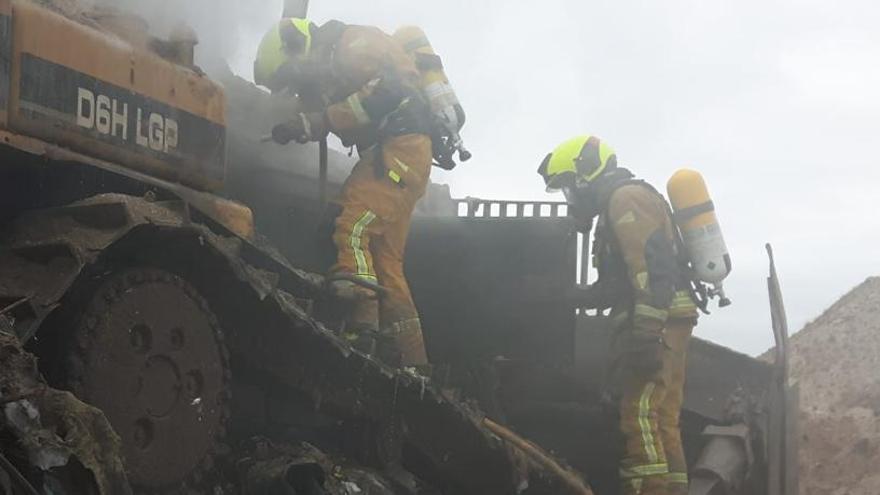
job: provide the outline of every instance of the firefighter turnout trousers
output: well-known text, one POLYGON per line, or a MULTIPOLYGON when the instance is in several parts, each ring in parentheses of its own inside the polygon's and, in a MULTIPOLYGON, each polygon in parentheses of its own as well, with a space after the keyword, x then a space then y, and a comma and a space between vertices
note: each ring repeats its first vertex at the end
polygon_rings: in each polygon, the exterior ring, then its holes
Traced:
POLYGON ((401 358, 401 366, 413 366, 428 364, 420 321, 403 270, 404 253, 413 211, 418 200, 424 195, 432 166, 432 145, 430 137, 418 133, 386 138, 381 145, 362 152, 358 162, 344 185, 339 202, 343 210, 336 220, 333 239, 338 252, 336 265, 331 269, 331 274, 351 275, 382 285, 387 291, 378 301, 370 300, 359 301, 356 305, 351 323, 362 328, 376 328, 394 341, 401 358))
POLYGON ((620 410, 621 418, 621 430, 625 440, 625 452, 621 464, 622 493, 626 495, 686 495, 688 491, 688 477, 680 430, 680 416, 683 400, 688 344, 697 319, 678 319, 672 318, 667 321, 664 336, 667 347, 664 353, 662 370, 650 376, 628 369, 623 370, 620 410))

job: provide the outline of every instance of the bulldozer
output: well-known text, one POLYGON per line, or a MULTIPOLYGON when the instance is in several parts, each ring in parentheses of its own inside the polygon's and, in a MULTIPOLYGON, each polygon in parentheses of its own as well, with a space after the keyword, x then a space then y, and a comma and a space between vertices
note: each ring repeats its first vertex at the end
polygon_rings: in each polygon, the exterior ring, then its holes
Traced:
MULTIPOLYGON (((312 302, 323 299, 323 278, 296 267, 255 231, 252 209, 216 194, 224 184, 229 144, 225 91, 193 65, 194 43, 189 35, 160 41, 148 35, 139 19, 111 9, 83 12, 63 2, 0 1, 0 183, 2 239, 0 243, 0 308, 4 332, 13 335, 40 359, 40 368, 51 386, 65 390, 102 411, 121 439, 128 481, 136 493, 265 493, 264 486, 301 487, 297 493, 349 493, 341 466, 348 457, 365 459, 352 468, 405 464, 397 471, 417 474, 421 485, 446 486, 461 493, 507 493, 529 479, 529 464, 483 426, 481 415, 444 396, 421 376, 392 369, 353 349, 312 315, 312 302), (338 462, 320 467, 309 447, 282 448, 281 430, 297 442, 341 452, 338 462)), ((30 493, 46 485, 52 466, 14 449, 3 464, 19 483, 16 493, 30 493)), ((34 411, 33 403, 8 390, 0 392, 21 410, 34 411)), ((39 457, 47 452, 18 438, 18 447, 39 457)), ((400 474, 394 482, 414 490, 412 478, 400 474)), ((49 431, 48 437, 65 439, 65 432, 49 431)), ((76 485, 65 493, 89 493, 76 485)))
MULTIPOLYGON (((195 38, 184 29, 166 40, 152 37, 138 18, 111 9, 85 12, 51 1, 0 0, 0 329, 39 358, 39 370, 48 383, 101 410, 121 441, 127 483, 135 493, 379 493, 507 494, 580 493, 615 494, 613 415, 602 392, 609 328, 601 315, 575 314, 540 296, 575 281, 573 274, 585 259, 561 204, 456 201, 434 186, 412 230, 407 268, 425 325, 431 359, 441 365, 433 378, 390 368, 351 347, 337 335, 320 274, 331 254, 321 236, 320 214, 327 194, 338 188, 351 160, 332 152, 329 175, 311 173, 312 150, 259 148, 261 109, 277 109, 278 100, 230 74, 219 84, 194 65, 195 38), (539 244, 565 246, 559 257, 548 261, 536 251, 539 244)), ((770 365, 703 342, 694 353, 685 423, 698 493, 793 495, 791 388, 785 380, 784 352, 770 365)), ((103 493, 97 476, 57 476, 58 465, 33 462, 49 454, 45 447, 4 436, 0 449, 0 493, 103 493)), ((4 424, 13 424, 9 410, 34 411, 36 401, 10 390, 0 390, 4 424)), ((777 309, 774 321, 784 351, 784 311, 777 309)), ((56 428, 45 435, 63 440, 71 433, 56 428)), ((781 308, 781 296, 771 290, 775 308, 781 308)))

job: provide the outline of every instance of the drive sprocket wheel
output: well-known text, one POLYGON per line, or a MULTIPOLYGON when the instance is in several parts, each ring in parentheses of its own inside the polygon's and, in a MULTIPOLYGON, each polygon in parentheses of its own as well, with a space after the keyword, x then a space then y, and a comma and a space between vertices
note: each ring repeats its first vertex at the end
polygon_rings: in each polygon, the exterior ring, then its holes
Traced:
POLYGON ((229 371, 228 354, 218 322, 205 301, 190 284, 172 273, 152 268, 132 268, 106 277, 92 295, 74 329, 66 365, 70 387, 76 395, 102 410, 122 439, 130 482, 138 493, 182 493, 203 487, 215 468, 215 455, 221 450, 229 414, 229 371))

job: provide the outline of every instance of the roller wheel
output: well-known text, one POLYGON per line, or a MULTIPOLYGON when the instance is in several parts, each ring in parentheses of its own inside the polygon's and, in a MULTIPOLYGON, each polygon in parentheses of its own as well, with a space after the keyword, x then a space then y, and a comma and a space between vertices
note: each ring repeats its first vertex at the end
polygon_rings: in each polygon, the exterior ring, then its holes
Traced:
POLYGON ((73 393, 102 410, 122 439, 130 482, 138 494, 191 493, 209 485, 215 472, 216 455, 221 451, 229 415, 229 379, 228 353, 216 318, 198 292, 183 279, 166 271, 150 268, 134 268, 107 276, 87 300, 85 310, 74 329, 66 363, 66 376, 73 393))

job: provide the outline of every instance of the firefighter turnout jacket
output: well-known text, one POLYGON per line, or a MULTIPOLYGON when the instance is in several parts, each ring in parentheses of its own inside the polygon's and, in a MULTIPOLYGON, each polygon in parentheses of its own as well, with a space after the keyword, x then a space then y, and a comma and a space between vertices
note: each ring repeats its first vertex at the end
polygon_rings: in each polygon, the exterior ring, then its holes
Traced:
POLYGON ((673 221, 666 201, 653 187, 642 181, 628 180, 610 193, 605 210, 600 216, 597 227, 594 264, 598 267, 600 283, 626 288, 615 292, 626 294, 612 307, 612 316, 617 327, 628 326, 648 330, 662 330, 669 318, 697 318, 697 308, 691 297, 687 278, 681 267, 673 221))
POLYGON ((327 105, 325 111, 330 131, 339 136, 345 145, 366 149, 391 136, 409 134, 429 134, 430 112, 418 88, 420 75, 414 61, 393 38, 375 27, 347 25, 342 29, 333 25, 324 25, 315 34, 315 49, 324 51, 319 56, 326 65, 319 64, 318 70, 325 71, 326 76, 321 78, 321 93, 327 105), (329 42, 321 43, 324 37, 333 37, 329 42))

